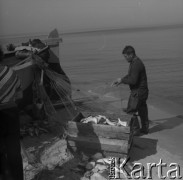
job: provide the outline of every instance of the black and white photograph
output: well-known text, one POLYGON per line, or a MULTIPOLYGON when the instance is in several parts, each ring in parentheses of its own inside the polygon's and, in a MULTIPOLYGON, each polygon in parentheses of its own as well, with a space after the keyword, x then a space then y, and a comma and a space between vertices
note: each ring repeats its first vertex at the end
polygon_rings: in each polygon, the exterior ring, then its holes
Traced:
POLYGON ((155 180, 168 179, 183 179, 183 49, 183 0, 177 0, 28 0, 0 0, 0 180, 75 180, 150 179, 155 180))

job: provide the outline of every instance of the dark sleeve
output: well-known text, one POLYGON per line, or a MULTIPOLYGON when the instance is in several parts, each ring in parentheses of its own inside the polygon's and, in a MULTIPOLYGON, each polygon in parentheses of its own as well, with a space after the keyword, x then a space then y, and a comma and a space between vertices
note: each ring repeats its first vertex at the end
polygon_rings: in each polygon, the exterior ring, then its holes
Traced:
POLYGON ((140 74, 141 66, 139 63, 135 63, 131 65, 131 69, 129 73, 129 74, 122 78, 122 83, 130 85, 135 85, 137 82, 140 74))

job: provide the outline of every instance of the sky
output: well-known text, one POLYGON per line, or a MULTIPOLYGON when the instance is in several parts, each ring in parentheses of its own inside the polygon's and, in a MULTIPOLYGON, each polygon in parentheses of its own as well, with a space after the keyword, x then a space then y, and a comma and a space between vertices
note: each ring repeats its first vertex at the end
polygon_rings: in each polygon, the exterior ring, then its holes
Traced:
POLYGON ((33 33, 46 33, 51 31, 52 29, 57 28, 61 34, 62 33, 80 31, 84 31, 102 29, 129 28, 139 27, 160 26, 176 24, 183 24, 183 0, 0 0, 0 35, 26 34, 33 33))

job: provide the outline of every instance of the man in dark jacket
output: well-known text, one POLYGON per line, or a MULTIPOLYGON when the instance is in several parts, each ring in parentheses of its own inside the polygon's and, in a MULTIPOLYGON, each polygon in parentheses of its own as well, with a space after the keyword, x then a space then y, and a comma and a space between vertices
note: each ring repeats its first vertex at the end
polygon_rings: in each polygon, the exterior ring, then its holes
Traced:
POLYGON ((128 103, 127 109, 125 109, 125 112, 130 113, 134 113, 138 112, 139 116, 140 116, 142 128, 141 128, 140 132, 146 134, 148 133, 149 125, 148 114, 148 110, 146 102, 148 97, 148 91, 149 93, 148 87, 146 71, 145 67, 142 61, 136 56, 135 49, 131 46, 127 46, 123 49, 122 53, 127 61, 128 62, 130 63, 128 73, 125 77, 117 79, 113 84, 114 86, 118 86, 120 84, 128 84, 130 88, 131 92, 128 103))

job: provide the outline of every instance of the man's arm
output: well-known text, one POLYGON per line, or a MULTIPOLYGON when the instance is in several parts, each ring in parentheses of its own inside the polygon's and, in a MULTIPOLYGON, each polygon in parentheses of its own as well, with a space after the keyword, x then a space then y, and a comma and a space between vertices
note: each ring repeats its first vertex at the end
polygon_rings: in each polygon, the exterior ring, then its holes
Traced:
MULTIPOLYGON (((113 82, 112 82, 111 86, 117 86, 121 84, 122 82, 122 78, 118 78, 118 79, 113 82)), ((123 78, 127 78, 129 76, 127 75, 123 78)))
POLYGON ((140 64, 135 62, 136 63, 132 64, 131 69, 129 75, 126 76, 121 79, 121 83, 131 85, 135 85, 137 82, 140 74, 141 66, 140 64))

